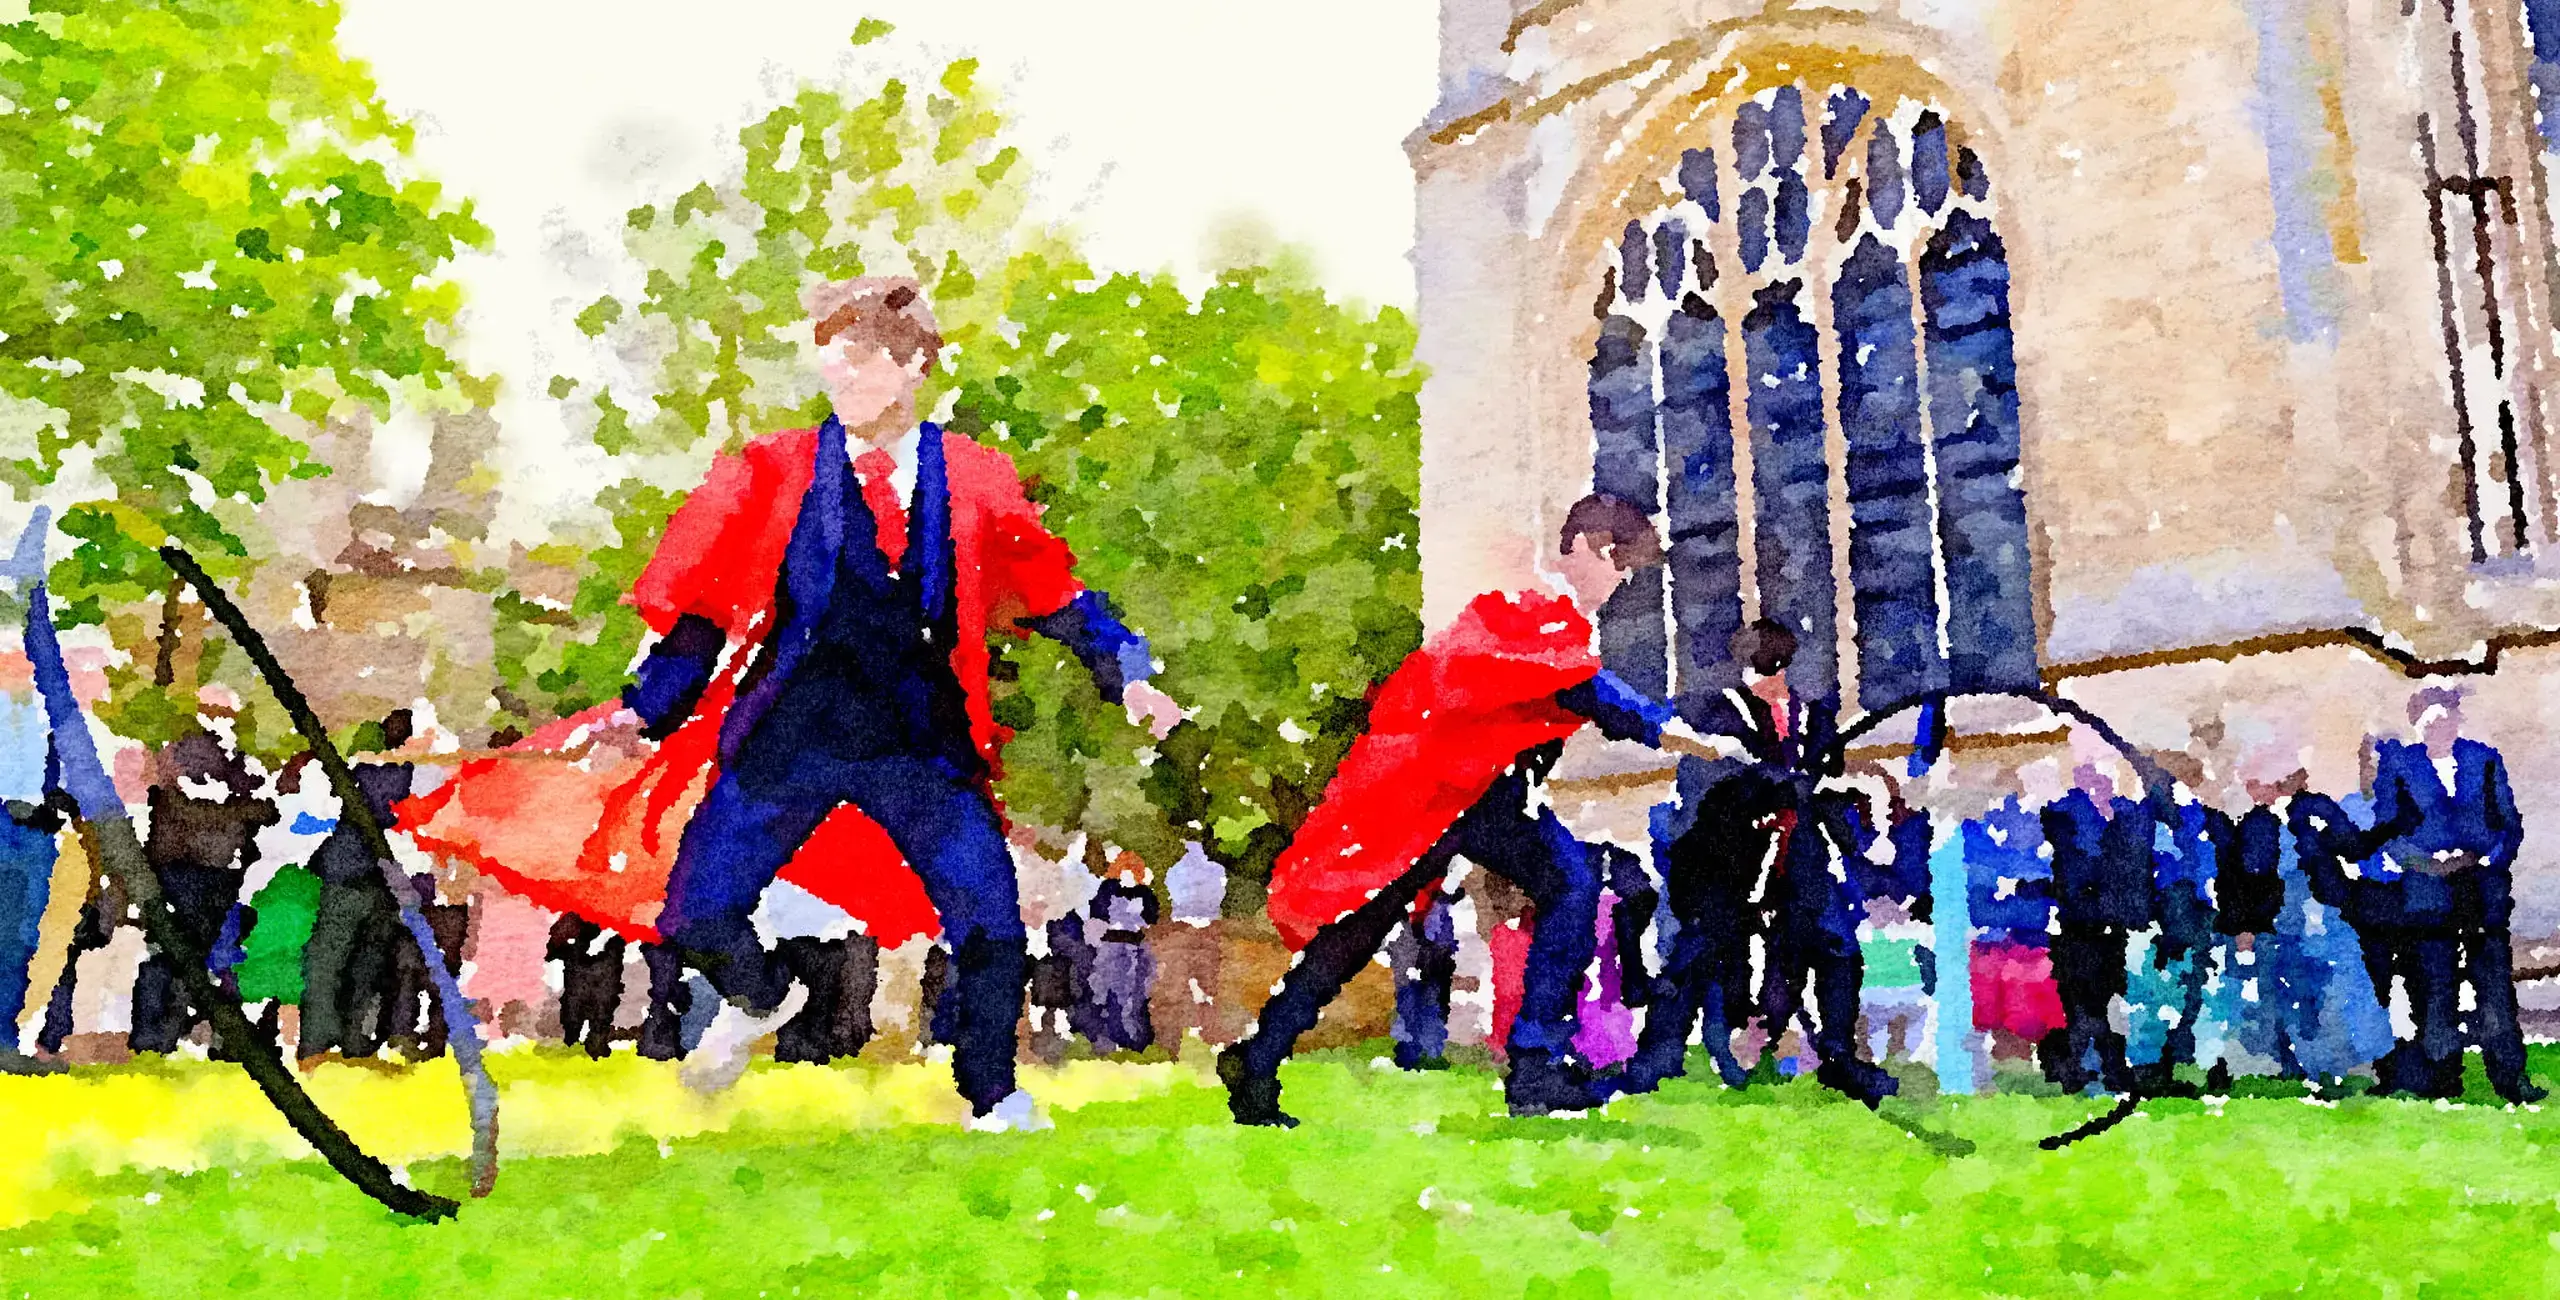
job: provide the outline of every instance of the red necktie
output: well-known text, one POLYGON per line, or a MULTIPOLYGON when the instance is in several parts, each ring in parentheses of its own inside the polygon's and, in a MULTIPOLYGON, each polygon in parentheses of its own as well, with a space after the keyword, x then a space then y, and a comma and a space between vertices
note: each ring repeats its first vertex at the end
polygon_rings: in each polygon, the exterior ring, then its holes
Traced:
POLYGON ((901 563, 907 540, 906 512, 892 478, 895 468, 894 458, 884 449, 873 447, 855 458, 854 467, 860 479, 864 499, 876 521, 878 547, 893 569, 901 563))

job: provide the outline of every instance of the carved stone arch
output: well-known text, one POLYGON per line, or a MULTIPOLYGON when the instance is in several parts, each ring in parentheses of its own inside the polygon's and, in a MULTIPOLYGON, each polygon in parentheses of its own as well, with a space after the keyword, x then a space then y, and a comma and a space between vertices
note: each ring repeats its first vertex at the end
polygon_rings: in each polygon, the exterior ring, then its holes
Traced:
POLYGON ((1593 485, 1651 509, 1669 530, 1671 562, 1664 576, 1630 585, 1602 617, 1603 655, 1638 687, 1689 696, 1732 684, 1723 639, 1748 615, 1775 617, 1799 632, 1798 686, 1813 695, 1874 705, 1922 691, 2033 686, 2040 601, 2027 525, 2008 263, 1991 191, 1994 166, 1937 94, 1941 83, 1907 60, 1836 53, 1761 36, 1748 59, 1699 68, 1631 115, 1595 179, 1649 169, 1566 219, 1578 232, 1617 222, 1557 269, 1579 268, 1593 319, 1585 375, 1593 485))

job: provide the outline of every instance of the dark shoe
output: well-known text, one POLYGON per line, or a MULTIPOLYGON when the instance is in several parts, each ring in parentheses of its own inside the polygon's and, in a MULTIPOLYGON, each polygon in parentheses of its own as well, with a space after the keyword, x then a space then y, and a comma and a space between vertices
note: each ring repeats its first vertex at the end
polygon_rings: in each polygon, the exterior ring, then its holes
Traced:
POLYGON ((2497 1086, 2496 1091, 2503 1100, 2512 1105, 2525 1105, 2540 1102, 2549 1096, 2548 1090, 2526 1079, 2518 1079, 2506 1084, 2497 1086))
POLYGON ((1685 1049, 1665 1050, 1658 1044, 1649 1049, 1641 1048, 1613 1073, 1595 1077, 1591 1081, 1594 1096, 1603 1103, 1620 1096, 1646 1094, 1657 1091, 1668 1079, 1682 1077, 1685 1073, 1685 1049))
POLYGON ((1740 1091, 1747 1089, 1751 1082, 1751 1075, 1733 1058, 1729 1054, 1713 1058, 1721 1084, 1729 1090, 1740 1091))
POLYGON ((1451 1067, 1445 1056, 1437 1054, 1425 1055, 1400 1045, 1395 1050, 1393 1060, 1399 1070, 1422 1072, 1427 1071, 1445 1071, 1451 1067))
POLYGON ((1869 1062, 1852 1058, 1822 1062, 1815 1072, 1817 1081, 1874 1109, 1883 1099, 1898 1093, 1898 1080, 1881 1068, 1869 1062))
POLYGON ((2457 1055, 2450 1060, 2432 1069, 2428 1085, 2420 1095, 2429 1099, 2460 1100, 2465 1092, 2463 1073, 2463 1056, 2457 1055))
POLYGON ((2208 1069, 2205 1092, 2215 1096, 2229 1096, 2233 1081, 2231 1072, 2227 1062, 2218 1061, 2208 1069))
POLYGON ((1261 1075, 1251 1071, 1238 1047, 1229 1047, 1217 1056, 1217 1071, 1228 1092, 1228 1102, 1232 1119, 1238 1125, 1293 1128, 1300 1122, 1279 1108, 1280 1085, 1275 1074, 1261 1075))
POLYGON ((1515 1054, 1504 1086, 1510 1115, 1518 1117, 1581 1113, 1606 1103, 1605 1092, 1579 1064, 1558 1061, 1544 1052, 1524 1052, 1515 1054))
POLYGON ((2378 1097, 2413 1096, 2419 1093, 2417 1058, 2414 1046, 2406 1041, 2399 1041, 2375 1063, 2377 1082, 2371 1094, 2378 1097))

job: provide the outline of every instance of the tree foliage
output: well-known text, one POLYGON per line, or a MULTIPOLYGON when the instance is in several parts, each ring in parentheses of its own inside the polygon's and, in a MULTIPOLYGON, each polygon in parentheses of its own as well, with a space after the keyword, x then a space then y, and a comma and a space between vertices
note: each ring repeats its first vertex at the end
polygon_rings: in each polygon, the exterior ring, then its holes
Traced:
MULTIPOLYGON (((580 571, 576 596, 560 611, 519 596, 502 597, 499 657, 510 715, 527 724, 608 700, 619 690, 646 631, 624 601, 669 517, 712 456, 764 431, 816 423, 828 409, 813 370, 800 293, 812 281, 871 273, 911 274, 927 285, 947 336, 964 349, 993 308, 972 267, 1000 262, 1022 210, 1022 156, 997 138, 1001 120, 972 60, 950 62, 924 89, 888 75, 866 96, 811 85, 741 130, 726 174, 628 213, 622 234, 625 255, 644 273, 638 293, 600 296, 577 316, 578 327, 607 346, 614 361, 601 376, 554 378, 551 387, 627 473, 596 497, 615 534, 610 544, 560 555, 580 571)), ((886 32, 867 21, 857 44, 886 32)))
POLYGON ((644 632, 623 600, 673 510, 714 453, 768 430, 814 423, 826 413, 798 296, 813 281, 862 273, 906 273, 923 280, 950 345, 928 393, 954 428, 1014 453, 1049 521, 1079 552, 1081 573, 1151 638, 1168 688, 1197 712, 1157 753, 1051 644, 1012 643, 998 672, 998 718, 1016 729, 1002 789, 1015 813, 1050 826, 1091 828, 1164 863, 1177 836, 1204 838, 1232 862, 1267 866, 1364 722, 1366 690, 1417 642, 1418 383, 1411 324, 1396 311, 1365 313, 1332 301, 1287 264, 1239 267, 1195 297, 1169 275, 1106 274, 1084 263, 1065 236, 1024 223, 1020 188, 1026 167, 972 61, 949 63, 922 93, 891 75, 864 96, 806 87, 741 132, 726 173, 630 214, 622 242, 642 273, 640 293, 599 298, 578 319, 626 369, 598 380, 556 379, 553 394, 581 405, 596 442, 630 471, 597 498, 616 529, 612 544, 560 555, 582 566, 578 593, 566 611, 519 598, 500 653, 514 708, 528 723, 610 698, 624 683, 644 632))
MULTIPOLYGON (((1133 624, 1147 631, 1170 688, 1197 712, 1168 742, 1146 791, 1183 831, 1205 833, 1229 858, 1262 867, 1296 827, 1366 718, 1366 690, 1418 642, 1418 418, 1412 327, 1400 313, 1358 314, 1266 267, 1232 269, 1195 299, 1169 276, 1099 275, 1074 260, 1027 252, 1008 266, 1005 316, 993 340, 958 359, 952 426, 1013 451, 1054 527, 1077 549, 1086 581, 1111 593, 1133 624)), ((1099 798, 1132 746, 1059 678, 1056 652, 1016 649, 1025 669, 1010 719, 1023 727, 1009 765, 1024 772, 1083 773, 1099 798)), ((1075 812, 1072 803, 1028 788, 1010 794, 1031 812, 1075 812)))
POLYGON ((238 578, 257 562, 253 510, 279 482, 325 474, 296 430, 388 412, 396 393, 460 402, 445 348, 460 291, 437 272, 452 255, 487 238, 469 210, 411 172, 409 129, 380 103, 368 74, 336 51, 337 5, 306 0, 35 0, 29 19, 0 29, 0 386, 9 436, 0 471, 21 492, 46 487, 69 469, 100 492, 66 512, 61 526, 80 543, 53 574, 68 622, 104 622, 138 662, 120 675, 107 716, 128 735, 161 740, 193 714, 150 689, 152 624, 136 611, 167 586, 153 548, 171 538, 195 550, 218 577, 238 578))

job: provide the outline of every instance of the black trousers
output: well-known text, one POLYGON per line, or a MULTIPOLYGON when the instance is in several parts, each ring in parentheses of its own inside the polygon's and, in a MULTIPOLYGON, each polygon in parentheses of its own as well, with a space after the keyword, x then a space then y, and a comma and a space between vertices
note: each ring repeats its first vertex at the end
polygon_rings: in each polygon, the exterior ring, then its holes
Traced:
POLYGON ((1750 979, 1749 940, 1752 927, 1744 903, 1728 899, 1725 904, 1674 917, 1678 927, 1660 974, 1653 980, 1636 1051, 1623 1071, 1623 1087, 1640 1092, 1684 1073, 1687 1038, 1704 1018, 1704 1044, 1723 1081, 1739 1088, 1746 1073, 1731 1053, 1731 1035, 1737 1019, 1747 1019, 1750 979))
POLYGON ((649 1002, 639 1033, 637 1053, 648 1060, 674 1060, 684 1054, 682 1027, 684 1018, 691 1009, 693 992, 686 980, 683 959, 676 950, 662 943, 642 944, 641 953, 649 975, 649 1002))
POLYGON ((1597 874, 1586 850, 1572 838, 1551 809, 1528 810, 1529 779, 1516 771, 1501 778, 1415 864, 1352 912, 1318 929, 1258 1015, 1254 1031, 1234 1048, 1249 1075, 1271 1078, 1291 1054, 1298 1038, 1317 1023, 1325 1006, 1377 954, 1395 925, 1406 918, 1419 891, 1444 877, 1456 854, 1507 877, 1529 894, 1536 916, 1520 1010, 1513 1021, 1507 1049, 1515 1065, 1533 1057, 1559 1061, 1569 1054, 1575 1029, 1574 1004, 1580 979, 1596 945, 1597 874))
MULTIPOLYGON (((2463 1053, 2466 1043, 2478 1046, 2491 1084, 2503 1097, 2517 1097, 2529 1084, 2514 985, 2511 940, 2507 931, 2482 927, 2446 928, 2402 929, 2390 949, 2388 963, 2406 982, 2415 1032, 2414 1040, 2396 1045, 2379 1070, 2384 1089, 2442 1097, 2458 1096, 2462 1089, 2463 1053), (2466 981, 2471 987, 2473 1006, 2467 1016, 2460 1009, 2460 993, 2466 981)), ((2388 999, 2388 983, 2376 985, 2378 994, 2388 999)))
POLYGON ((869 1009, 878 978, 878 942, 864 934, 831 941, 802 936, 779 941, 777 955, 796 980, 810 991, 804 1008, 777 1031, 775 1056, 778 1061, 822 1063, 858 1055, 874 1033, 869 1009))
MULTIPOLYGON (((134 1052, 173 1052, 181 1040, 207 1019, 204 1009, 194 1005, 182 985, 177 957, 154 946, 138 972, 132 992, 132 1022, 127 1042, 134 1052)), ((243 876, 238 870, 172 865, 159 868, 157 874, 183 939, 198 961, 206 958, 239 894, 243 876)), ((227 987, 236 987, 227 971, 222 978, 227 987)), ((233 1045, 219 1044, 227 1056, 233 1045)))
POLYGON ((2125 1092, 2133 1090, 2125 1037, 2114 1030, 2109 1020, 2110 1000, 2127 992, 2127 932, 2121 926, 2066 921, 2049 948, 2066 1025, 2045 1040, 2046 1073, 2067 1090, 2078 1091, 2090 1083, 2088 1057, 2096 1055, 2099 1079, 2110 1091, 2125 1092))
POLYGON ((307 1059, 335 1049, 348 1058, 376 1056, 386 1037, 384 998, 395 945, 412 945, 399 920, 396 904, 378 873, 345 882, 323 880, 312 936, 305 950, 305 985, 298 1054, 307 1059))
POLYGON ((564 1043, 582 1046, 591 1058, 602 1059, 610 1054, 615 1020, 622 999, 625 940, 618 936, 606 938, 595 953, 580 952, 562 959, 563 983, 560 1004, 564 1043))
MULTIPOLYGON (((388 1044, 413 1059, 430 1059, 442 1055, 447 1047, 447 1034, 440 998, 419 948, 396 916, 382 999, 383 1034, 388 1044)), ((421 908, 448 973, 458 977, 470 914, 466 905, 429 904, 421 908)))
POLYGON ((1863 957, 1854 937, 1842 936, 1816 916, 1782 914, 1768 935, 1768 971, 1763 983, 1762 1006, 1769 1032, 1774 1039, 1805 1008, 1808 982, 1813 990, 1811 1042, 1818 1059, 1827 1065, 1856 1059, 1856 1030, 1863 976, 1863 957))

